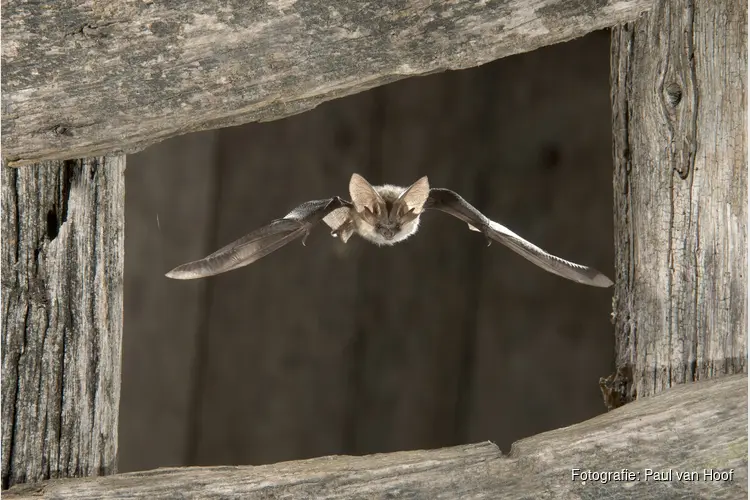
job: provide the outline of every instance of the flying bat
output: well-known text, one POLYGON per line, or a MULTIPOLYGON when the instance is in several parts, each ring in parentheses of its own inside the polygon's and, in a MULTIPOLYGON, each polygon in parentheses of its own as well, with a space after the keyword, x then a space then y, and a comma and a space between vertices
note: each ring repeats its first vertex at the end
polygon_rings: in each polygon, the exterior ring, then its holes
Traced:
POLYGON ((281 219, 277 219, 201 259, 181 265, 167 273, 167 277, 175 279, 195 279, 219 274, 246 266, 301 237, 303 246, 312 228, 322 221, 331 229, 331 234, 346 243, 354 233, 366 240, 379 246, 390 246, 405 240, 417 232, 422 213, 427 210, 437 210, 451 215, 465 222, 470 230, 482 233, 489 244, 493 241, 499 242, 545 270, 579 283, 599 287, 608 287, 613 284, 611 280, 595 269, 574 263, 553 255, 524 239, 502 225, 488 218, 459 195, 451 190, 430 187, 426 175, 407 188, 391 185, 372 186, 364 177, 354 173, 349 184, 350 202, 339 197, 305 202, 294 209, 281 219))

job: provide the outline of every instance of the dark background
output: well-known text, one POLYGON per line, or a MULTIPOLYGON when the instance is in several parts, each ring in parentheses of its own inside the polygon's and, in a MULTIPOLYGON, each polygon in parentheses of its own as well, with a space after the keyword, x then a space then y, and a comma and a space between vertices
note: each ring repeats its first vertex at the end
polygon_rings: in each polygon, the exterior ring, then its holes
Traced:
POLYGON ((507 58, 473 69, 414 78, 334 101, 289 119, 180 136, 128 157, 126 219, 125 326, 120 427, 120 472, 174 465, 259 464, 331 454, 364 454, 492 440, 506 453, 514 440, 581 421, 605 411, 597 380, 613 371, 613 332, 610 320, 612 290, 583 286, 545 272, 497 243, 487 248, 484 238, 447 214, 427 213, 418 236, 391 248, 377 248, 354 236, 347 245, 331 238, 326 226, 314 231, 304 248, 298 241, 251 266, 202 281, 172 281, 162 275, 172 267, 203 256, 287 212, 302 201, 347 194, 350 173, 358 172, 372 182, 406 185, 427 174, 432 186, 454 189, 489 216, 554 254, 598 268, 613 278, 612 175, 609 87, 609 30, 574 41, 507 58))

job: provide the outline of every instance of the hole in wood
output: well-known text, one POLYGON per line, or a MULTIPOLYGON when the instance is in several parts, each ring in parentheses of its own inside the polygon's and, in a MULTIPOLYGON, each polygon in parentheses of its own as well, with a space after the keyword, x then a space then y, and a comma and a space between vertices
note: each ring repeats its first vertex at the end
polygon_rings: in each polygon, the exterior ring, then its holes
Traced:
POLYGON ((669 104, 673 107, 675 107, 681 102, 682 96, 682 90, 679 84, 673 82, 668 85, 665 90, 669 104))
POLYGON ((46 230, 47 236, 50 241, 54 240, 57 236, 59 232, 59 226, 57 218, 56 210, 53 208, 48 211, 47 215, 46 226, 46 230))

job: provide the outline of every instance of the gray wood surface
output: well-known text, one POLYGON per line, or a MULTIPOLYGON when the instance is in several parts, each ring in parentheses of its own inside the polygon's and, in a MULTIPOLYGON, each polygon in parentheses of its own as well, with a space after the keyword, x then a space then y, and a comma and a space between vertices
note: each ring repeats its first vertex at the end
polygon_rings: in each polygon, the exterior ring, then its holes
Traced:
POLYGON ((21 485, 4 494, 9 499, 171 499, 175 497, 208 499, 247 498, 373 499, 400 498, 431 499, 530 498, 641 499, 734 499, 747 497, 747 375, 738 375, 715 380, 686 384, 627 405, 593 419, 516 442, 506 457, 490 442, 426 451, 413 451, 357 457, 335 456, 255 467, 170 468, 91 479, 55 480, 36 485, 21 485), (575 468, 580 473, 610 473, 628 471, 638 475, 629 480, 587 478, 574 477, 575 468), (676 477, 677 473, 696 473, 694 482, 676 477), (671 471, 671 480, 660 480, 671 471))
POLYGON ((505 56, 576 38, 588 33, 633 19, 650 5, 652 0, 615 0, 583 3, 564 0, 477 2, 409 1, 397 7, 377 2, 339 2, 335 5, 292 1, 236 2, 229 5, 219 0, 176 3, 113 1, 102 7, 96 3, 29 3, 22 0, 7 0, 3 5, 2 137, 3 155, 13 166, 46 159, 62 159, 118 152, 132 153, 170 136, 250 122, 271 120, 308 110, 323 102, 411 76, 476 66, 505 56))
POLYGON ((613 30, 612 49, 612 87, 615 173, 616 283, 614 307, 617 342, 617 378, 609 382, 621 401, 650 395, 674 384, 747 371, 747 32, 747 2, 715 1, 659 1, 651 12, 634 23, 613 30))
POLYGON ((124 207, 124 156, 109 156, 82 160, 42 163, 26 169, 2 168, 2 445, 2 487, 21 482, 32 482, 49 478, 100 475, 116 472, 121 343, 123 321, 124 207))

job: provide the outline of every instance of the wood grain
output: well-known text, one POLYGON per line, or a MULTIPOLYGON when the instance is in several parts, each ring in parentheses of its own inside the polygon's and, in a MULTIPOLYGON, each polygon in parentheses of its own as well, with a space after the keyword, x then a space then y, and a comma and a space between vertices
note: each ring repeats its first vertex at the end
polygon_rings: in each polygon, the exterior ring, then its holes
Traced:
POLYGON ((613 32, 611 66, 615 176, 616 283, 614 309, 617 343, 617 374, 608 382, 620 403, 653 394, 675 384, 747 371, 747 99, 747 2, 717 1, 659 1, 651 12, 613 32))
POLYGON ((124 155, 81 160, 43 163, 27 169, 2 168, 2 427, 2 487, 21 482, 31 482, 49 478, 107 474, 116 471, 118 410, 120 391, 120 362, 123 308, 124 204, 124 155))
POLYGON ((335 5, 295 1, 235 2, 216 0, 173 3, 117 1, 107 2, 28 3, 22 0, 9 0, 3 3, 2 154, 12 166, 47 159, 63 159, 119 152, 132 153, 171 136, 250 122, 271 120, 308 110, 323 102, 411 76, 476 66, 502 57, 569 40, 606 27, 629 21, 651 6, 651 0, 623 0, 572 2, 565 0, 506 0, 495 2, 412 0, 399 4, 339 2, 335 5))
POLYGON ((538 498, 731 499, 747 497, 747 375, 738 375, 715 380, 687 384, 641 400, 579 424, 538 435, 515 443, 509 455, 505 456, 490 442, 426 451, 414 451, 357 457, 335 456, 254 467, 171 468, 90 479, 54 480, 35 485, 21 485, 4 494, 8 499, 172 499, 177 491, 183 499, 277 498, 356 499, 416 498, 423 499, 538 498), (573 480, 573 470, 611 472, 627 469, 638 474, 638 481, 573 480), (659 472, 676 471, 697 472, 696 482, 680 480, 658 481, 647 475, 646 469, 659 472), (705 480, 704 469, 732 475, 728 480, 705 480))

